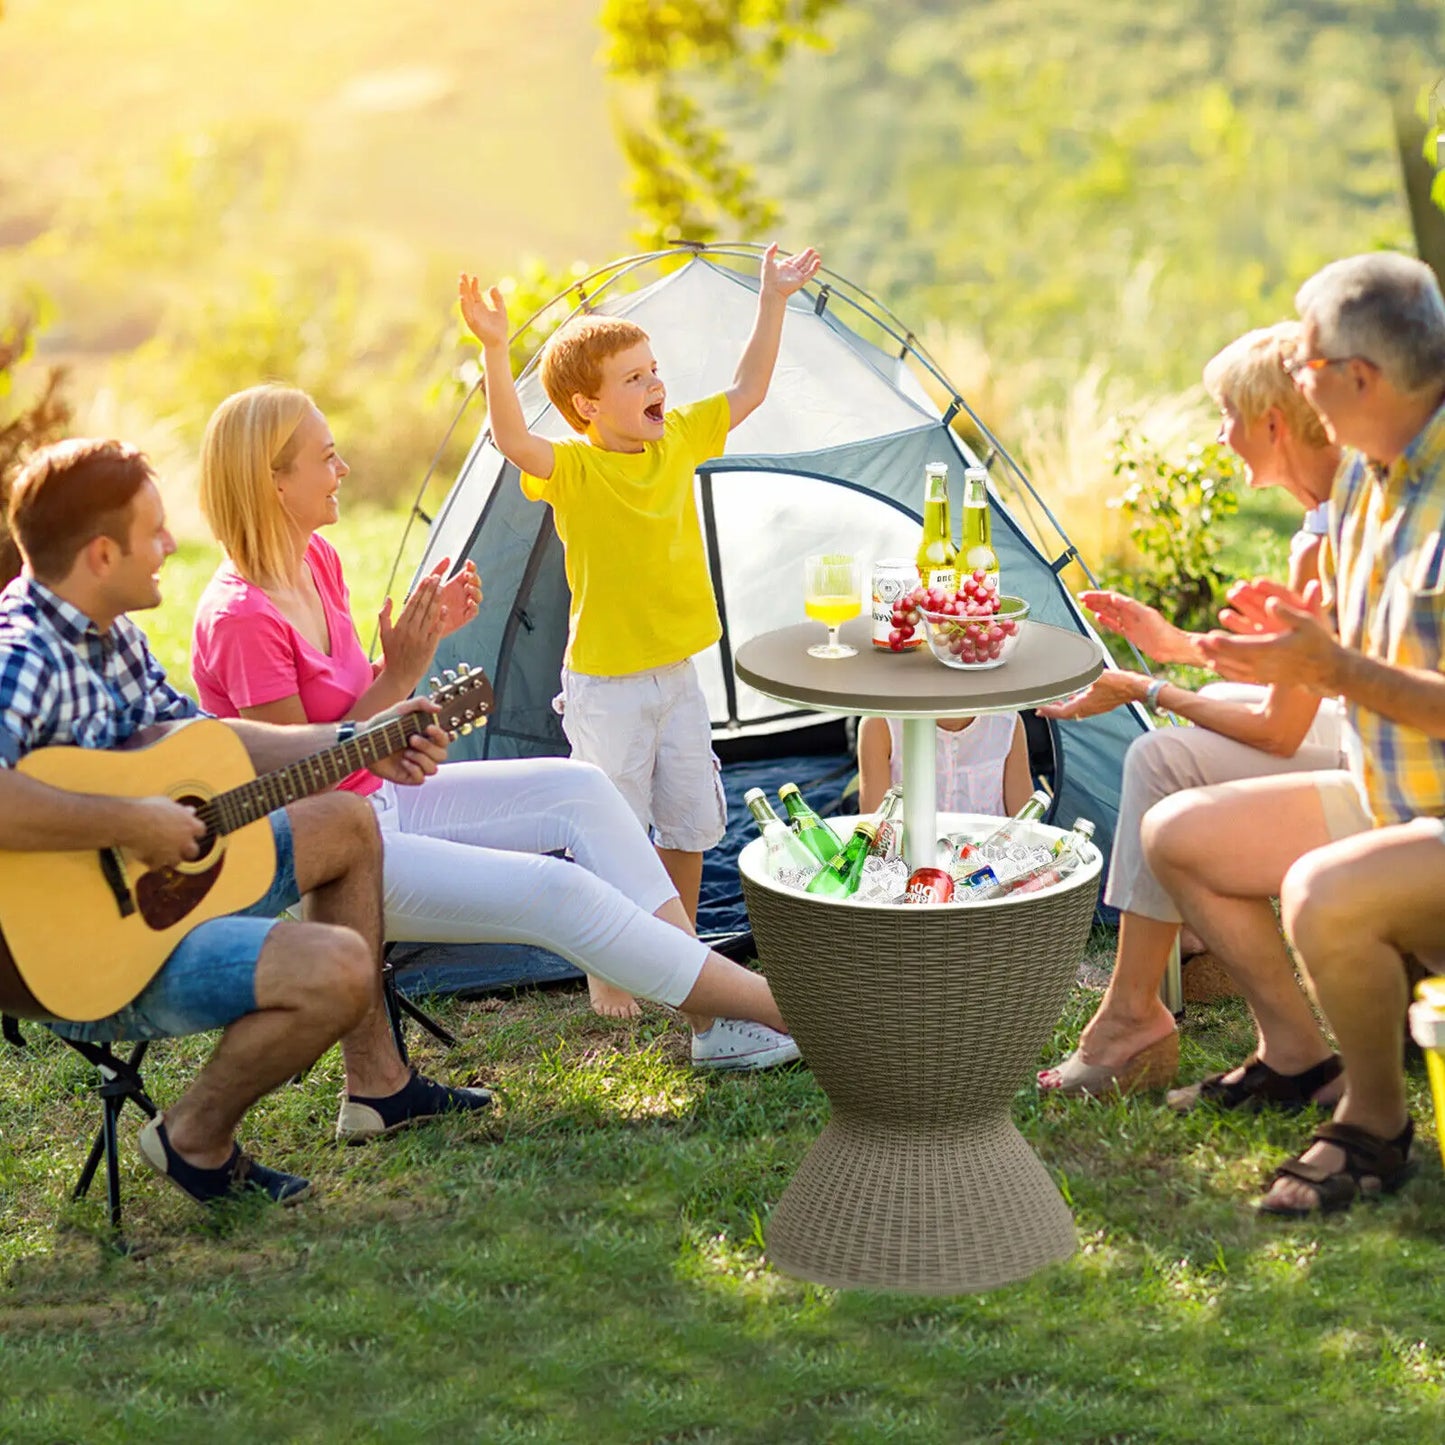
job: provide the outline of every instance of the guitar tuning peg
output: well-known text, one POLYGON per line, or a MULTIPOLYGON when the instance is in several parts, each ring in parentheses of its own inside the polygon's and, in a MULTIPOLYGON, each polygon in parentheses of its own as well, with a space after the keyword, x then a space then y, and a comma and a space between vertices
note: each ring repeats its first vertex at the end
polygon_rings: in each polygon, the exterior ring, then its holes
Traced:
POLYGON ((454 683, 458 677, 454 669, 445 669, 442 674, 444 681, 448 684, 454 683))
POLYGON ((486 716, 483 716, 477 720, 476 726, 479 728, 487 726, 488 720, 486 716))
POLYGON ((459 677, 465 677, 470 673, 471 669, 468 664, 462 662, 457 664, 456 672, 459 677))
POLYGON ((472 724, 469 722, 464 722, 459 729, 460 734, 464 736, 469 735, 472 730, 472 724))
POLYGON ((474 719, 476 715, 474 709, 469 708, 464 711, 464 717, 469 721, 474 719))
POLYGON ((433 692, 440 689, 441 685, 440 679, 433 675, 429 680, 429 686, 433 692))

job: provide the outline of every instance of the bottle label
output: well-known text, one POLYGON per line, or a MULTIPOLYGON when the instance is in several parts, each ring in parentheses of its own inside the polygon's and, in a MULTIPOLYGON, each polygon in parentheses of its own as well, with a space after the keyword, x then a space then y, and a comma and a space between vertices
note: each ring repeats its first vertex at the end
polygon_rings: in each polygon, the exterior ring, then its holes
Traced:
POLYGON ((921 581, 926 588, 941 587, 952 591, 956 589, 957 583, 957 569, 953 567, 931 567, 920 572, 921 581))

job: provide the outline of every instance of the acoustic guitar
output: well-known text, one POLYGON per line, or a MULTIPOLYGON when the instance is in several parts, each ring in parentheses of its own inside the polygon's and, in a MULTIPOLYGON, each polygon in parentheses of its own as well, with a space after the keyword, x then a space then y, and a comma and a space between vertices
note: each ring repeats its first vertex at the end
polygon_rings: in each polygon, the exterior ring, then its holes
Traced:
POLYGON ((360 729, 352 738, 258 777, 237 734, 223 723, 206 718, 187 722, 148 747, 118 751, 62 746, 38 749, 22 758, 16 771, 61 790, 130 798, 165 796, 193 808, 206 827, 197 859, 153 870, 124 848, 57 852, 0 850, 0 1011, 23 1017, 92 1021, 116 1013, 144 989, 182 938, 201 923, 246 909, 264 897, 277 866, 272 831, 261 823, 272 810, 331 787, 349 774, 402 750, 419 727, 435 723, 452 737, 486 724, 494 697, 485 673, 463 666, 432 681, 436 716, 411 715, 360 729))

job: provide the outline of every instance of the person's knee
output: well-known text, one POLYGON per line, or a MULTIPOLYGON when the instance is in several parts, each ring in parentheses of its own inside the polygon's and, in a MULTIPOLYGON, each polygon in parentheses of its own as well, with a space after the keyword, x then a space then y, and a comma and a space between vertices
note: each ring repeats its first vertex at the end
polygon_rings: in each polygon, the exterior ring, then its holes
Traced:
POLYGON ((364 938, 348 927, 325 924, 298 925, 297 935, 290 943, 288 965, 296 986, 296 1006, 301 1010, 334 1023, 338 1035, 347 1031, 364 1015, 374 999, 378 965, 364 938))
POLYGON ((1198 805, 1188 793, 1169 795, 1152 806, 1143 816, 1140 825, 1141 847, 1149 866, 1157 875, 1178 867, 1187 867, 1191 860, 1197 832, 1195 817, 1198 805))
POLYGON ((1280 909, 1283 931, 1313 977, 1317 977, 1340 964, 1351 964, 1365 946, 1374 914, 1368 899, 1359 897, 1351 868, 1318 851, 1301 857, 1287 871, 1280 888, 1280 909))

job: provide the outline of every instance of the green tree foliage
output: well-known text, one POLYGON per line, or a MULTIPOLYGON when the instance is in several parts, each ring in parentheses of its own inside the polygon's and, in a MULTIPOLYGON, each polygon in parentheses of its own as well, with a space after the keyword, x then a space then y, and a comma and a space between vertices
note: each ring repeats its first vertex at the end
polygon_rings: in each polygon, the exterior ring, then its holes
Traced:
POLYGON ((1038 0, 1026 7, 1007 0, 850 0, 824 17, 827 54, 795 45, 773 74, 736 78, 724 68, 692 80, 688 91, 734 140, 737 161, 756 167, 756 185, 779 201, 792 235, 825 248, 829 264, 880 295, 903 316, 935 317, 978 336, 996 369, 1028 363, 1060 390, 1095 356, 1150 386, 1173 389, 1195 384, 1201 359, 1230 335, 1290 313, 1294 288, 1313 268, 1338 255, 1411 240, 1400 191, 1390 105, 1395 76, 1418 73, 1425 55, 1445 71, 1445 9, 1421 0, 1339 6, 1288 0, 1090 0, 1038 0))
POLYGON ((619 106, 619 137, 629 165, 631 202, 640 222, 636 237, 647 250, 684 240, 703 241, 755 237, 778 224, 779 210, 763 193, 752 168, 737 159, 732 141, 723 127, 709 122, 702 106, 687 92, 688 81, 700 74, 725 74, 744 86, 753 78, 772 76, 794 45, 820 45, 819 23, 841 0, 605 0, 601 15, 606 69, 624 90, 619 106))
POLYGON ((1180 461, 1166 457, 1126 427, 1117 444, 1114 474, 1128 482, 1123 494, 1108 504, 1124 512, 1136 558, 1125 568, 1110 572, 1109 583, 1156 607, 1179 626, 1188 630, 1206 630, 1214 625, 1226 586, 1233 580, 1219 563, 1228 534, 1224 520, 1236 514, 1238 466, 1232 453, 1220 443, 1189 446, 1180 461))

